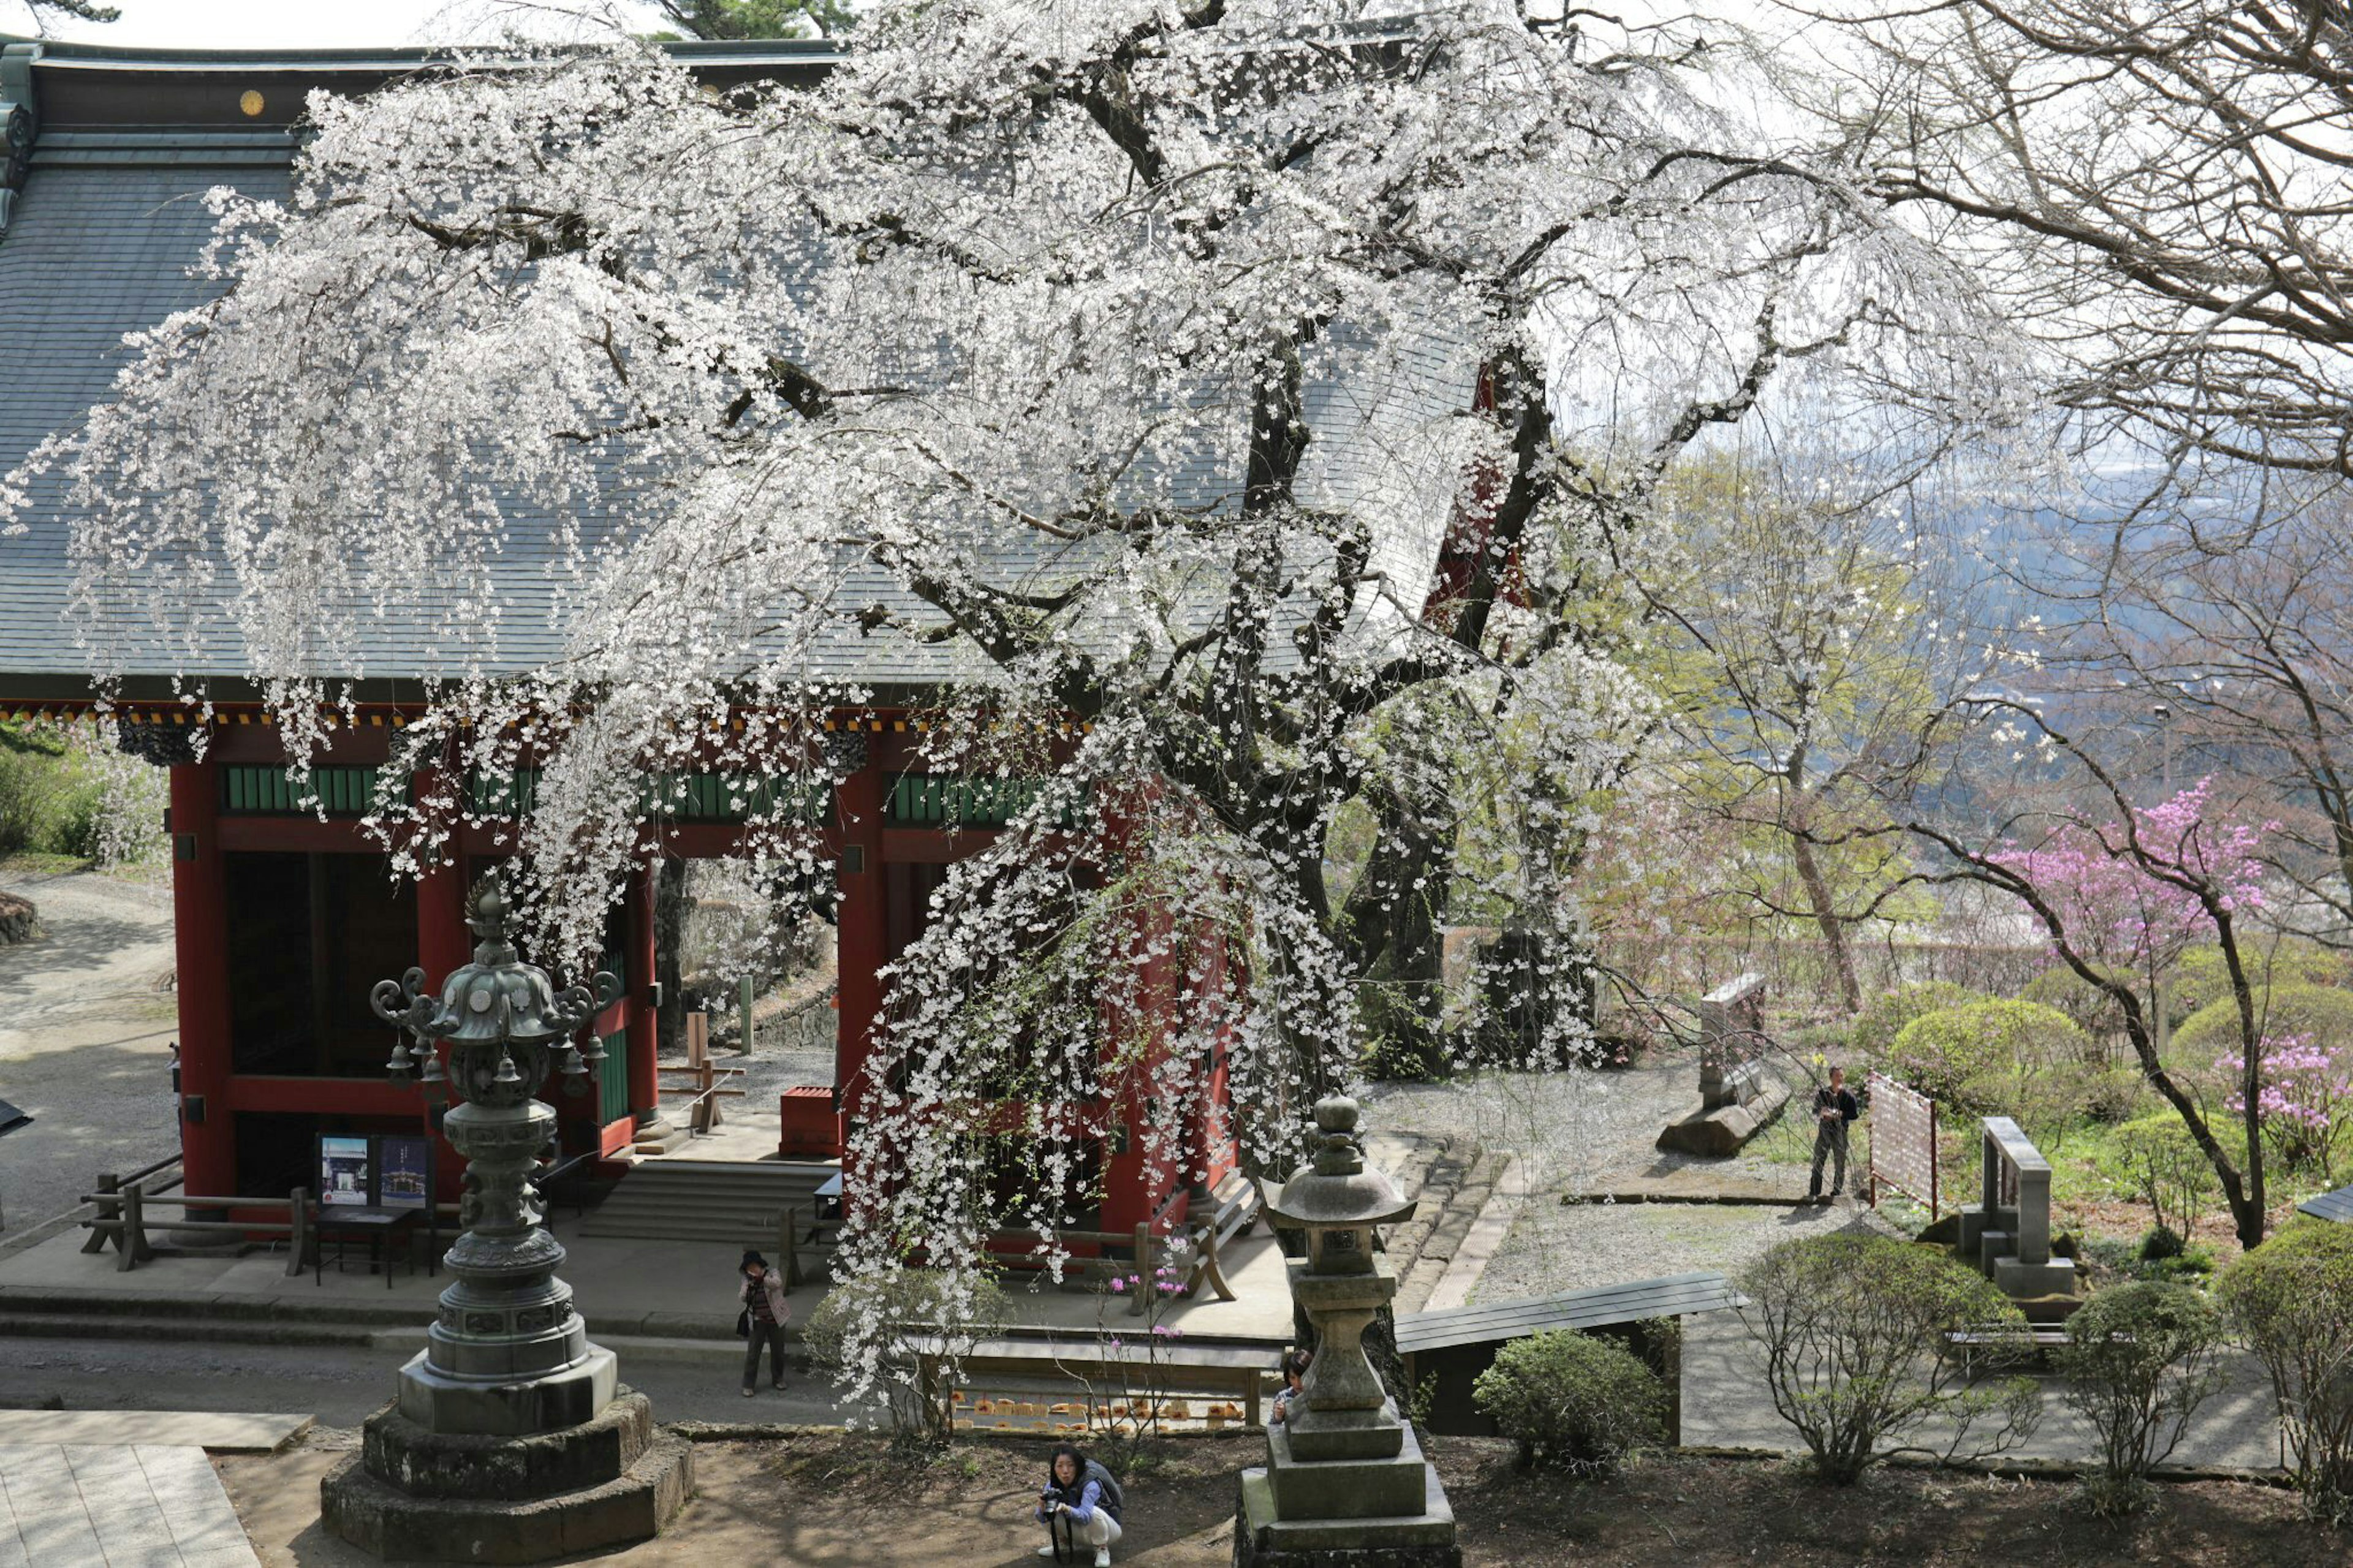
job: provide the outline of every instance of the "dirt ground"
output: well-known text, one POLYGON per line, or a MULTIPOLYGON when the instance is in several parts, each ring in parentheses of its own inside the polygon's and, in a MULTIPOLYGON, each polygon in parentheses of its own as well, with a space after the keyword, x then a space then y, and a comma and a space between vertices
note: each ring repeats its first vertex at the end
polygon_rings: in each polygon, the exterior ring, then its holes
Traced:
MULTIPOLYGON (((1884 1469, 1852 1489, 1821 1489, 1782 1462, 1683 1457, 1652 1460, 1609 1482, 1584 1483, 1520 1473, 1506 1443, 1438 1437, 1432 1447, 1461 1526, 1465 1563, 1525 1568, 1594 1563, 1641 1568, 1729 1568, 1733 1564, 2000 1568, 2150 1564, 2161 1568, 2333 1568, 2353 1558, 2353 1536, 2321 1531, 2302 1520, 2294 1493, 2251 1484, 2208 1482, 2164 1487, 2153 1513, 2123 1527, 2093 1519, 2073 1484, 1884 1469)), ((1028 1513, 1046 1460, 1039 1443, 976 1439, 929 1462, 898 1463, 875 1440, 829 1432, 758 1441, 704 1443, 695 1452, 700 1494, 667 1536, 588 1561, 634 1568, 738 1562, 847 1568, 1025 1568, 1041 1540, 1028 1513)), ((1230 1563, 1236 1471, 1264 1458, 1256 1433, 1170 1442, 1127 1468, 1128 1533, 1114 1560, 1139 1568, 1223 1568, 1230 1563)), ((256 1547, 268 1568, 357 1568, 375 1562, 322 1535, 317 1523, 317 1481, 355 1434, 330 1433, 280 1456, 224 1458, 216 1462, 256 1547)))

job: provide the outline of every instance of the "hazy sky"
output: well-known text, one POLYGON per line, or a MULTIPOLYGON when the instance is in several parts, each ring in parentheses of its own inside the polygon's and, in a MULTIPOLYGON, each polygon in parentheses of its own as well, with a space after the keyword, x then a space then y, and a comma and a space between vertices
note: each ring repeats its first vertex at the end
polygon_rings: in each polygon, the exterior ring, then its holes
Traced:
MULTIPOLYGON (((47 36, 76 40, 176 47, 254 48, 279 47, 335 47, 443 42, 480 37, 484 23, 514 25, 542 35, 579 26, 568 14, 600 8, 595 0, 111 0, 122 13, 119 21, 100 26, 48 14, 45 26, 47 36)), ((23 0, 0 0, 0 32, 35 33, 23 0)), ((651 26, 643 7, 620 0, 617 7, 639 27, 651 26)))

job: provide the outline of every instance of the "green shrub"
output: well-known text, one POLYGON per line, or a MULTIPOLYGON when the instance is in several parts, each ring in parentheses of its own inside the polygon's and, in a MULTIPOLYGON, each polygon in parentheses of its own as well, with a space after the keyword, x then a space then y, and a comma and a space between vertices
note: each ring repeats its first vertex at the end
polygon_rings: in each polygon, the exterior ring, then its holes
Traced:
POLYGON ((2023 1348, 2028 1328, 2020 1309, 1989 1280, 1937 1247, 1869 1235, 1836 1233, 1778 1243, 1741 1274, 1742 1320, 1764 1349, 1767 1378, 1776 1410, 1799 1434, 1822 1479, 1851 1485, 1878 1458, 1884 1439, 1938 1445, 1945 1459, 1989 1456, 2030 1436, 2039 1418, 2040 1396, 2032 1380, 2021 1377, 1970 1382, 1960 1358, 1946 1354, 1953 1331, 2015 1333, 2023 1348))
POLYGON ((1876 996, 1854 1020, 1847 1037, 1852 1048, 1875 1063, 1885 1063, 1895 1038, 1907 1025, 1928 1014, 1992 999, 1988 994, 1954 983, 1939 981, 1902 986, 1876 996))
MULTIPOLYGON (((2344 986, 2353 976, 2353 967, 2343 955, 2307 942, 2284 941, 2276 945, 2242 943, 2240 951, 2251 984, 2263 988, 2277 985, 2344 986)), ((2182 1020, 2204 1008, 2232 998, 2228 971, 2220 943, 2209 943, 2188 950, 2176 962, 2168 975, 2174 1009, 2182 1020)))
MULTIPOLYGON (((2042 1070, 2054 1064, 2081 1061, 2090 1048, 2088 1039, 2073 1022, 2054 1008, 2029 1002, 1989 1000, 1937 1011, 1915 1019, 1897 1034, 1889 1056, 1900 1078, 1963 1114, 2019 1114, 2031 1109, 2025 1086, 2042 1070)), ((2044 1083, 2035 1092, 2041 1108, 2051 1108, 2053 1084, 2044 1083)))
MULTIPOLYGON (((2257 992, 2253 999, 2258 1026, 2268 1038, 2306 1035, 2320 1047, 2335 1050, 2353 1045, 2353 991, 2310 984, 2289 984, 2257 992)), ((2174 1048, 2187 1059, 2203 1065, 2221 1056, 2238 1056, 2242 1043, 2236 1000, 2227 994, 2196 1012, 2174 1037, 2174 1048)))
POLYGON ((1495 1421, 1502 1434, 1518 1443, 1522 1463, 1591 1474, 1609 1474, 1630 1454, 1665 1440, 1668 1392, 1641 1359, 1612 1342, 1572 1331, 1558 1331, 1510 1342, 1474 1383, 1473 1396, 1479 1408, 1495 1421))
POLYGON ((2181 1235, 2160 1222, 2144 1235, 2138 1247, 2138 1258, 2142 1261, 2151 1261, 2181 1257, 2186 1245, 2181 1235))
POLYGON ((2214 1289, 2230 1322, 2266 1368, 2294 1459, 2297 1482, 2314 1516, 2336 1524, 2353 1517, 2353 1226, 2300 1219, 2235 1261, 2220 1275, 2214 1289))
POLYGON ((2216 1197, 2220 1188, 2214 1169, 2177 1113, 2169 1109, 2134 1119, 2116 1129, 2102 1162, 2105 1172, 2122 1192, 2149 1205, 2154 1227, 2183 1237, 2191 1233, 2205 1206, 2216 1197))
POLYGON ((2221 1314, 2200 1292, 2180 1284, 2135 1282, 2098 1291, 2067 1321, 2068 1342, 2056 1356, 2070 1405, 2084 1416, 2101 1438, 2101 1468, 2085 1479, 2095 1511, 2109 1517, 2129 1513, 2147 1500, 2149 1469, 2170 1456, 2192 1415, 2225 1381, 2215 1356, 2224 1331, 2221 1314))
MULTIPOLYGON (((2065 1015, 2093 1040, 2120 1039, 2126 1031, 2122 1007, 2107 991, 2082 978, 2073 968, 2063 964, 2038 974, 2019 994, 2020 1000, 2049 1006, 2065 1015)), ((2104 966, 2094 966, 2112 977, 2119 973, 2104 966)), ((2130 976, 2124 976, 2124 984, 2132 984, 2130 976)))
POLYGON ((63 763, 55 753, 12 725, 0 728, 0 856, 38 847, 56 815, 57 801, 64 782, 63 763))
POLYGON ((62 791, 55 800, 48 821, 44 823, 33 847, 49 853, 86 859, 96 859, 100 853, 105 811, 104 793, 96 786, 84 784, 62 791))

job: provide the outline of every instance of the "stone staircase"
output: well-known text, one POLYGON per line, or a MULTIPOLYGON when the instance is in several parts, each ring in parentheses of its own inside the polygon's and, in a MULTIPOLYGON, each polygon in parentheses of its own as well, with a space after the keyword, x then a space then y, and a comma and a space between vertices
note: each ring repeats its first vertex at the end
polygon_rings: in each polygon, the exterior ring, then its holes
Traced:
POLYGON ((758 1249, 776 1261, 778 1217, 787 1207, 797 1212, 797 1248, 804 1255, 830 1253, 831 1236, 814 1247, 807 1240, 816 1210, 818 1187, 839 1173, 835 1164, 820 1163, 691 1161, 668 1158, 638 1161, 580 1226, 581 1237, 709 1242, 758 1249))
POLYGON ((1432 1160, 1416 1216, 1390 1236, 1388 1246, 1401 1283, 1392 1308, 1399 1313, 1419 1310, 1430 1298, 1490 1199, 1509 1161, 1508 1153, 1489 1151, 1464 1139, 1432 1160))

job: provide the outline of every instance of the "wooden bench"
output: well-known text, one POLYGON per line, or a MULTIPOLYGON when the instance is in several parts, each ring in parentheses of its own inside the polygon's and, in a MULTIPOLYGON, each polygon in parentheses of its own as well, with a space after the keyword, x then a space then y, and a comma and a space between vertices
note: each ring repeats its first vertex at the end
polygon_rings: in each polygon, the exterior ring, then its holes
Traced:
POLYGON ((1229 1173, 1213 1192, 1210 1213, 1205 1220, 1188 1226, 1187 1234, 1178 1238, 1175 1248, 1182 1294, 1190 1295, 1206 1280, 1221 1301, 1233 1301, 1237 1297, 1223 1275, 1219 1256, 1221 1247, 1249 1233, 1260 1217, 1261 1204, 1258 1184, 1238 1171, 1229 1173))
MULTIPOLYGON (((978 1377, 1050 1381, 1058 1376, 1086 1385, 1091 1404, 1111 1403, 1094 1392, 1096 1384, 1129 1382, 1142 1370, 1155 1384, 1150 1389, 1124 1391, 1160 1404, 1171 1398, 1222 1398, 1238 1402, 1251 1425, 1261 1423, 1263 1385, 1273 1374, 1271 1351, 1250 1346, 1188 1345, 1176 1342, 1157 1345, 1148 1360, 1108 1356, 1097 1342, 983 1341, 957 1363, 963 1386, 970 1387, 978 1377)), ((946 1386, 942 1356, 935 1352, 919 1353, 921 1386, 944 1405, 953 1391, 946 1386)))
MULTIPOLYGON (((1122 1291, 1129 1297, 1129 1315, 1145 1315, 1154 1285, 1153 1226, 1140 1222, 1129 1231, 1116 1233, 1064 1229, 1053 1234, 1056 1245, 1087 1245, 1107 1249, 1095 1256, 1069 1256, 1060 1260, 1064 1277, 1105 1283, 1134 1281, 1134 1289, 1122 1291), (1114 1247, 1127 1249, 1123 1257, 1107 1250, 1114 1247)), ((1018 1253, 995 1252, 995 1261, 1008 1269, 1043 1270, 1050 1267, 1048 1258, 1033 1250, 1018 1253)), ((991 1242, 1025 1246, 1033 1249, 1045 1245, 1045 1234, 1032 1229, 1007 1229, 993 1233, 991 1242)))
POLYGON ((2022 1330, 1994 1326, 1979 1329, 1949 1331, 1945 1336, 1948 1352, 1957 1352, 1961 1358, 1965 1379, 1974 1381, 1974 1357, 1979 1351, 1995 1349, 2024 1352, 2039 1359, 2054 1348, 2063 1347, 2070 1342, 2065 1328, 2031 1324, 2022 1330))

